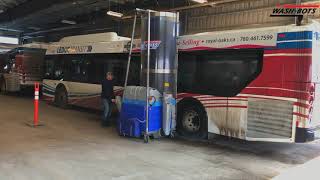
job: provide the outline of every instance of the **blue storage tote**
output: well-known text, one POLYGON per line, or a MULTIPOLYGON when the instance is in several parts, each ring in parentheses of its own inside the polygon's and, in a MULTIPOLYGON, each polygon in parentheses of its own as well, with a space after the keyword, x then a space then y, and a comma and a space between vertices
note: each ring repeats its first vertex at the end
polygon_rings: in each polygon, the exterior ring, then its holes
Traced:
MULTIPOLYGON (((119 118, 118 121, 118 130, 120 135, 134 137, 141 137, 145 133, 146 127, 146 117, 145 113, 146 105, 146 87, 134 86, 129 86, 125 89, 119 118)), ((155 133, 159 133, 162 123, 162 98, 160 93, 156 89, 150 88, 150 96, 153 99, 149 107, 149 134, 155 133)))

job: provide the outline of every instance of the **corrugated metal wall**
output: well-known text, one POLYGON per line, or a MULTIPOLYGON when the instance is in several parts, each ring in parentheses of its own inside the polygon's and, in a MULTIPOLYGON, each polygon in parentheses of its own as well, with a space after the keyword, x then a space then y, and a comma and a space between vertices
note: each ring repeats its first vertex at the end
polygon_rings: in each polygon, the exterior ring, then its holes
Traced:
MULTIPOLYGON (((261 27, 292 24, 296 21, 294 17, 270 17, 270 15, 277 4, 295 4, 296 0, 240 0, 232 3, 223 4, 212 7, 206 7, 184 10, 180 12, 181 35, 202 32, 236 29, 247 28, 261 27)), ((123 36, 131 37, 132 23, 133 19, 131 19, 121 23, 120 34, 123 36)), ((138 19, 136 34, 136 38, 140 36, 140 24, 138 19)), ((316 2, 320 3, 320 1, 302 0, 302 3, 311 2, 316 2)), ((320 17, 320 9, 318 9, 316 17, 320 17)), ((309 20, 305 16, 305 21, 309 20)))
MULTIPOLYGON (((187 10, 180 14, 183 16, 183 21, 182 34, 190 34, 200 32, 220 30, 233 29, 239 28, 260 27, 278 25, 290 24, 294 23, 294 17, 269 17, 273 9, 277 4, 294 4, 297 0, 245 0, 232 3, 224 4, 212 7, 206 7, 194 9, 187 10)), ((309 1, 305 0, 301 2, 311 2, 309 1)), ((319 16, 319 10, 318 12, 318 18, 319 16)))

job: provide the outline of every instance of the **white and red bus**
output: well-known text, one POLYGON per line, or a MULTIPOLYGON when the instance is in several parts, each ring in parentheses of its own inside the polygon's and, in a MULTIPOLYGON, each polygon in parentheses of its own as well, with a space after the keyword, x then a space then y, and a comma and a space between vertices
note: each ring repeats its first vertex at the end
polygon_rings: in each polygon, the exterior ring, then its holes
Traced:
POLYGON ((0 55, 0 93, 11 92, 17 92, 24 88, 33 87, 35 82, 42 82, 43 74, 43 68, 44 58, 46 50, 41 48, 39 45, 35 46, 35 44, 30 44, 26 46, 17 47, 11 50, 0 55))
MULTIPOLYGON (((320 120, 319 112, 320 106, 320 61, 320 25, 316 22, 301 26, 296 25, 202 33, 178 37, 179 56, 178 79, 178 116, 177 129, 179 133, 187 137, 210 138, 213 133, 253 141, 292 142, 304 142, 314 140, 314 130, 319 126, 320 120)), ((53 101, 63 107, 70 104, 92 108, 100 109, 100 82, 106 71, 113 71, 116 77, 117 85, 115 89, 116 94, 121 95, 127 60, 129 39, 119 37, 112 33, 70 37, 53 44, 47 49, 46 64, 46 77, 43 82, 43 94, 46 100, 53 101)), ((137 39, 134 46, 136 53, 133 57, 128 85, 139 85, 140 79, 140 44, 137 39)))

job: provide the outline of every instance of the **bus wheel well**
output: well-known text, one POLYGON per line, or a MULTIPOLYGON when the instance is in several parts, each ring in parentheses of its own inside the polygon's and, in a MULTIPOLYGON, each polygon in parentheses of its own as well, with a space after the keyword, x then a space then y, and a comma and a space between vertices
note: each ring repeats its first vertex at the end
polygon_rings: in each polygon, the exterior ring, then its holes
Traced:
POLYGON ((3 75, 0 75, 0 83, 4 82, 5 80, 3 75))
POLYGON ((0 91, 1 93, 5 93, 6 89, 6 83, 4 77, 5 76, 0 75, 0 91))
POLYGON ((177 108, 177 130, 179 134, 188 138, 202 139, 206 139, 208 134, 208 120, 207 113, 202 103, 198 100, 194 98, 185 98, 178 103, 177 108))
POLYGON ((68 93, 65 86, 62 84, 58 84, 56 88, 54 101, 56 105, 62 108, 66 108, 68 104, 68 93))
POLYGON ((61 83, 56 86, 56 91, 61 89, 66 90, 65 85, 61 83))

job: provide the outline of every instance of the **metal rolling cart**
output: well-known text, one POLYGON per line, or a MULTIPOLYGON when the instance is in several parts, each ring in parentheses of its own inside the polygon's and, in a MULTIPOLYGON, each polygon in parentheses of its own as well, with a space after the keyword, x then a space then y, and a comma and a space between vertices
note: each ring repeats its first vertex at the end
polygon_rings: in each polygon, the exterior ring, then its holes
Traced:
MULTIPOLYGON (((174 13, 160 12, 149 10, 136 9, 133 25, 129 54, 124 88, 127 89, 128 79, 134 40, 136 24, 138 14, 141 15, 142 32, 141 43, 141 56, 142 62, 141 77, 147 77, 141 83, 146 87, 145 96, 145 129, 143 135, 145 143, 148 143, 150 139, 150 135, 154 135, 154 132, 149 132, 150 118, 150 114, 151 106, 149 101, 150 97, 150 91, 156 89, 163 95, 167 96, 172 98, 162 97, 163 100, 169 99, 171 103, 176 94, 177 68, 177 58, 176 39, 178 32, 177 22, 178 16, 174 13), (152 41, 151 39, 151 13, 153 13, 153 28, 152 41), (150 73, 152 69, 152 85, 150 83, 150 73), (150 64, 151 56, 152 54, 152 68, 150 70, 150 64), (167 38, 166 33, 170 33, 169 34, 167 38), (170 17, 170 22, 167 18, 170 17), (171 31, 174 27, 174 32, 171 31), (151 49, 153 50, 151 54, 151 49), (159 34, 162 33, 162 36, 159 34)), ((170 133, 165 127, 167 133, 163 133, 166 135, 170 134, 172 137, 171 128, 173 123, 171 122, 175 117, 175 103, 173 107, 172 104, 163 102, 163 104, 170 104, 172 111, 165 109, 166 113, 169 112, 172 114, 167 114, 161 113, 161 119, 163 126, 170 127, 170 133), (170 123, 167 122, 167 117, 170 117, 170 123)))

